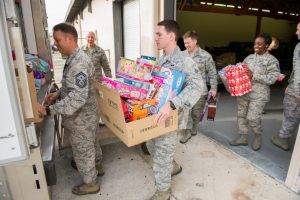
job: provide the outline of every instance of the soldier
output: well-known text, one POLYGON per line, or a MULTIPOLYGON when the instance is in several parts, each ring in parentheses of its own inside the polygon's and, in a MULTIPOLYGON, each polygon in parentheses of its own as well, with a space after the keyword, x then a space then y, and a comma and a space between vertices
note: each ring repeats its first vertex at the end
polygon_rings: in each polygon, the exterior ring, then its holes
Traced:
MULTIPOLYGON (((112 76, 110 67, 108 63, 108 60, 104 51, 102 48, 95 44, 95 33, 91 31, 92 32, 88 32, 87 37, 87 45, 82 46, 81 49, 90 57, 92 62, 95 69, 94 79, 98 81, 102 79, 102 69, 103 69, 105 76, 110 77, 111 79, 112 76)), ((103 157, 102 152, 100 146, 99 148, 97 147, 99 155, 97 159, 97 163, 101 163, 103 157)), ((102 165, 98 165, 99 169, 100 170, 98 175, 100 176, 104 175, 104 171, 102 165)), ((71 166, 75 169, 77 170, 76 162, 72 158, 71 162, 71 166)), ((104 125, 103 121, 99 117, 99 125, 102 126, 104 125)), ((99 142, 96 142, 96 145, 99 145, 99 142)))
POLYGON ((180 141, 181 143, 185 143, 193 136, 197 135, 199 120, 202 112, 204 108, 208 92, 214 99, 217 92, 217 77, 216 68, 213 60, 211 55, 206 51, 200 48, 198 42, 198 34, 194 31, 188 31, 183 35, 185 48, 187 49, 183 52, 188 56, 189 56, 194 60, 197 65, 197 69, 201 72, 202 79, 204 80, 204 90, 200 99, 194 106, 191 111, 191 115, 189 120, 191 121, 192 125, 192 129, 187 129, 182 132, 183 136, 180 141), (206 84, 206 80, 209 80, 210 84, 210 88, 209 93, 206 84))
MULTIPOLYGON (((298 43, 295 48, 293 58, 293 70, 289 80, 289 84, 287 88, 286 88, 284 100, 283 99, 284 114, 281 128, 278 134, 276 134, 271 138, 271 142, 278 147, 286 151, 290 149, 289 138, 294 130, 299 126, 300 112, 300 106, 299 108, 300 100, 300 43, 298 43)), ((300 39, 300 21, 297 26, 296 36, 300 39)))
POLYGON ((246 57, 243 63, 247 64, 248 69, 250 74, 252 86, 252 91, 244 95, 237 98, 238 105, 237 112, 237 119, 240 137, 234 140, 229 142, 230 145, 235 146, 244 145, 248 145, 248 125, 253 131, 255 136, 252 145, 252 149, 256 151, 261 148, 261 135, 263 130, 262 127, 262 113, 264 108, 266 104, 270 99, 270 85, 274 84, 277 78, 280 74, 279 69, 279 63, 277 59, 268 52, 268 48, 272 40, 270 34, 262 33, 257 36, 254 43, 254 49, 255 53, 250 55, 246 57))
MULTIPOLYGON (((174 20, 165 20, 158 23, 156 29, 156 36, 155 40, 157 45, 158 50, 163 50, 163 56, 158 60, 158 65, 164 67, 169 68, 186 73, 187 77, 184 83, 184 86, 179 95, 173 98, 161 107, 155 119, 154 123, 159 124, 163 123, 169 117, 172 110, 177 109, 179 116, 179 125, 178 129, 186 129, 189 111, 195 104, 198 101, 203 90, 203 81, 200 75, 200 72, 191 58, 182 53, 176 43, 179 36, 180 30, 179 26, 174 20)), ((170 199, 171 176, 175 175, 181 172, 182 168, 174 161, 174 157, 177 139, 177 131, 173 131, 165 135, 151 140, 147 142, 147 146, 152 156, 153 154, 153 168, 155 179, 155 185, 157 190, 151 200, 165 200, 170 199)))
MULTIPOLYGON (((81 48, 91 59, 95 68, 95 74, 94 78, 98 81, 102 79, 103 74, 102 73, 102 68, 106 77, 112 78, 111 69, 109 65, 107 57, 103 49, 97 45, 95 44, 96 36, 95 38, 95 33, 91 31, 92 32, 88 32, 87 39, 87 45, 82 46, 81 48)), ((104 124, 104 123, 100 117, 99 124, 101 126, 105 125, 104 124)))
POLYGON ((109 77, 110 79, 112 76, 111 71, 106 54, 102 48, 95 44, 95 33, 93 32, 89 32, 87 36, 87 45, 82 46, 81 49, 90 57, 95 68, 95 80, 99 80, 98 81, 102 78, 102 69, 103 69, 105 76, 109 77))
POLYGON ((96 139, 95 135, 99 119, 99 111, 95 96, 95 90, 92 84, 92 79, 94 75, 94 67, 89 57, 78 47, 77 42, 78 35, 76 29, 71 25, 64 22, 53 27, 53 35, 55 40, 55 44, 58 48, 60 52, 68 56, 63 71, 62 86, 59 91, 50 94, 45 97, 45 101, 51 106, 41 107, 39 109, 42 114, 62 114, 62 125, 70 131, 72 149, 74 158, 75 160, 80 174, 83 179, 83 183, 72 188, 72 193, 78 195, 92 194, 100 192, 100 187, 96 180, 98 174, 97 169, 99 165, 96 161, 97 154, 99 145, 96 145, 96 139))

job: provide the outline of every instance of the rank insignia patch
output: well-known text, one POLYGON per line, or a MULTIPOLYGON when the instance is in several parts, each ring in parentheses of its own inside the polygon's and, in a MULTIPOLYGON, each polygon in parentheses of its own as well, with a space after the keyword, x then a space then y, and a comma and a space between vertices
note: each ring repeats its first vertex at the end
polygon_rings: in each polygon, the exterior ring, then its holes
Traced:
POLYGON ((79 73, 75 75, 75 85, 81 88, 82 88, 86 87, 87 83, 87 78, 86 74, 85 74, 81 72, 79 72, 79 73))

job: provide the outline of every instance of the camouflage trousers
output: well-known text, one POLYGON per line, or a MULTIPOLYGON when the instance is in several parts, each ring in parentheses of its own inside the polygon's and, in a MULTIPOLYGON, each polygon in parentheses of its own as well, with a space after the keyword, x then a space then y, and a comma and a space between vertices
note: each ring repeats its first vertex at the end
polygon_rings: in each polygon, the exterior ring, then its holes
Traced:
POLYGON ((237 109, 237 119, 239 131, 240 134, 248 134, 248 126, 251 128, 255 135, 256 134, 262 134, 263 131, 262 126, 262 116, 263 110, 267 102, 266 100, 258 99, 250 99, 249 94, 248 96, 247 94, 240 97, 237 97, 237 104, 238 102, 237 109))
POLYGON ((153 157, 153 169, 155 180, 155 185, 157 190, 162 191, 167 191, 171 186, 171 174, 173 169, 173 165, 172 163, 174 158, 177 140, 177 131, 175 131, 151 140, 146 143, 148 149, 150 153, 153 157))
POLYGON ((73 154, 74 159, 76 163, 78 170, 82 178, 84 183, 92 183, 96 181, 97 175, 96 164, 100 164, 102 157, 102 151, 100 147, 99 142, 96 138, 96 133, 98 126, 98 122, 99 118, 97 118, 91 123, 82 123, 81 125, 77 124, 73 126, 72 130, 70 130, 71 134, 70 135, 73 154))
MULTIPOLYGON (((207 96, 205 95, 203 96, 201 96, 197 103, 194 105, 191 111, 191 115, 189 121, 193 122, 192 123, 192 127, 191 132, 193 133, 197 133, 198 129, 199 129, 199 125, 201 113, 202 113, 206 102, 207 96)), ((188 128, 187 130, 189 130, 188 128)))
POLYGON ((285 94, 285 96, 283 102, 283 106, 284 110, 283 115, 283 119, 281 128, 279 132, 279 136, 282 138, 287 138, 291 136, 292 132, 297 129, 299 125, 300 115, 300 105, 296 103, 295 99, 296 98, 288 94, 285 94))

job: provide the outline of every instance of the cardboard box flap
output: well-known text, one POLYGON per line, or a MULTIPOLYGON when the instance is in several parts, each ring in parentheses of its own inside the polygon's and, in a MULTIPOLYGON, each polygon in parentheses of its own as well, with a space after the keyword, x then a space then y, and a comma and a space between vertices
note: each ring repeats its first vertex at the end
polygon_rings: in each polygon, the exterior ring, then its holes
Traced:
POLYGON ((125 119, 124 117, 122 118, 120 118, 120 116, 124 116, 123 110, 121 102, 119 93, 118 93, 114 90, 102 85, 98 82, 94 81, 94 85, 96 89, 96 97, 98 101, 100 109, 102 113, 106 113, 109 112, 112 117, 116 116, 116 119, 120 119, 118 121, 121 119, 122 122, 125 123, 125 119))

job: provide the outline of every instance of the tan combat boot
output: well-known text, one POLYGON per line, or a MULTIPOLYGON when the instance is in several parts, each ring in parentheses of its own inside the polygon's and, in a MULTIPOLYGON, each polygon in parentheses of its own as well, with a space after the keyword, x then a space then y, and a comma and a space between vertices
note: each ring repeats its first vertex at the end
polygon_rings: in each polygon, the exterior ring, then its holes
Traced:
POLYGON ((181 173, 182 169, 182 168, 174 159, 173 161, 173 169, 171 175, 172 176, 176 175, 180 173, 181 173))
POLYGON ((261 142, 262 138, 261 140, 261 134, 255 134, 255 135, 252 145, 252 149, 255 151, 259 150, 261 147, 261 142))
POLYGON ((96 183, 89 183, 87 184, 83 183, 83 184, 76 186, 75 185, 72 189, 72 193, 76 195, 82 195, 91 194, 95 194, 99 192, 100 190, 100 186, 96 183))
POLYGON ((271 139, 271 142, 276 146, 282 149, 283 150, 288 151, 290 149, 289 140, 288 138, 282 138, 278 135, 276 134, 277 135, 273 135, 271 139))
POLYGON ((103 176, 104 174, 104 170, 102 164, 98 164, 97 166, 96 164, 96 169, 98 173, 97 176, 103 176))
POLYGON ((196 130, 192 129, 193 130, 188 130, 186 131, 190 131, 192 136, 196 136, 197 134, 197 128, 196 130))
POLYGON ((233 146, 238 146, 242 145, 244 146, 248 145, 248 135, 246 134, 241 134, 240 137, 234 140, 229 142, 230 145, 233 146))
POLYGON ((169 190, 165 191, 159 191, 157 190, 154 195, 149 199, 152 200, 170 200, 170 192, 169 190))
POLYGON ((186 130, 184 131, 182 131, 182 138, 180 139, 180 143, 184 144, 189 141, 189 140, 192 136, 190 131, 186 130))

